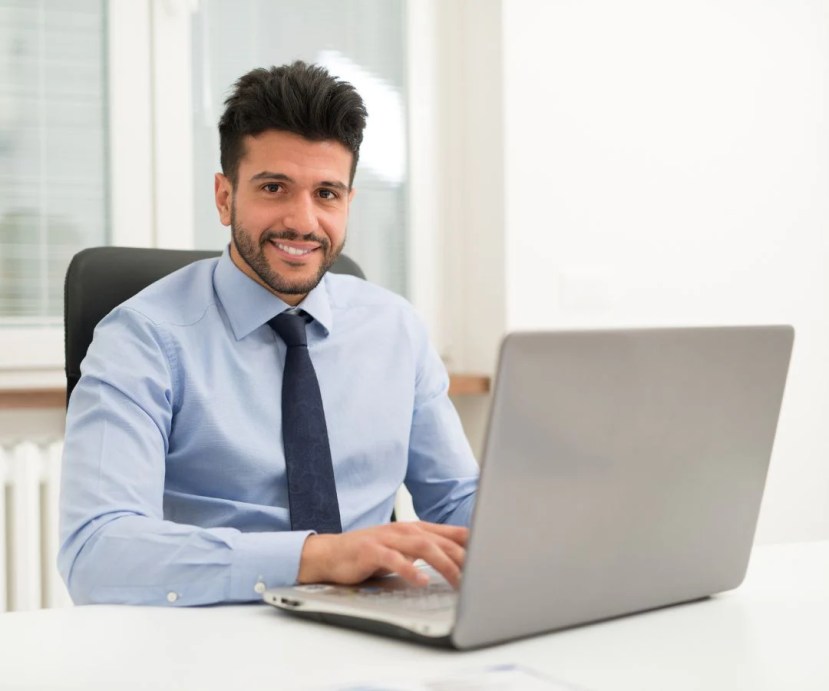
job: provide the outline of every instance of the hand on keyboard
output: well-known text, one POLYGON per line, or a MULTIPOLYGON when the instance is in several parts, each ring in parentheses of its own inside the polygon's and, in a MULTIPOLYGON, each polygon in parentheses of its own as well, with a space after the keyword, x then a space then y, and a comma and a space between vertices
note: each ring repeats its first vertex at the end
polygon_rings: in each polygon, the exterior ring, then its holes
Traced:
POLYGON ((298 583, 325 582, 355 584, 373 576, 394 572, 413 585, 426 586, 430 578, 412 562, 422 558, 455 587, 459 585, 468 534, 468 528, 421 522, 398 522, 340 534, 321 534, 308 536, 301 555, 298 583))

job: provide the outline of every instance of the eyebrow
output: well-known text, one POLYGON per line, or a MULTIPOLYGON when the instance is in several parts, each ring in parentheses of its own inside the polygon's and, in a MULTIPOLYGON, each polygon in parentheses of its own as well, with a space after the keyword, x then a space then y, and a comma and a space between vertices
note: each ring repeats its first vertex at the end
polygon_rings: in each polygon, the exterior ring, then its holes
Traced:
MULTIPOLYGON (((285 174, 268 171, 263 171, 256 174, 250 178, 251 182, 266 180, 294 183, 296 181, 285 174)), ((330 181, 325 180, 318 182, 319 186, 335 189, 345 192, 349 192, 349 187, 340 181, 330 181)))

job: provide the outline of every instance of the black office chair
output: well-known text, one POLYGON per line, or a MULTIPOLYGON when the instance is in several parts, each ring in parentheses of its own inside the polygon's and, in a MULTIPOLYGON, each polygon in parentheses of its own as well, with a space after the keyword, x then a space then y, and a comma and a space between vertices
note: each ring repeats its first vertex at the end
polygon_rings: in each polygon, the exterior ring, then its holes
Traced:
MULTIPOLYGON (((194 261, 219 256, 218 251, 152 249, 120 247, 95 247, 82 250, 73 257, 66 271, 64 298, 65 354, 65 369, 67 381, 67 402, 80 376, 80 365, 91 343, 94 329, 98 322, 114 308, 153 282, 194 261)), ((335 273, 347 274, 365 278, 359 266, 347 256, 341 254, 330 270, 335 273)))

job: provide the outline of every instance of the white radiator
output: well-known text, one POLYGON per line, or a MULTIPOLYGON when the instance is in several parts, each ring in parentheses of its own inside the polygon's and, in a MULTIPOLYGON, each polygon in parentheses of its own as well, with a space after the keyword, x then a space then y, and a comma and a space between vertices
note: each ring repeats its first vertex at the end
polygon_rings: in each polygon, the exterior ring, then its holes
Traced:
POLYGON ((24 441, 11 446, 0 446, 0 544, 0 612, 63 606, 70 605, 71 601, 57 570, 56 561, 58 546, 58 504, 62 442, 58 440, 46 444, 24 441))

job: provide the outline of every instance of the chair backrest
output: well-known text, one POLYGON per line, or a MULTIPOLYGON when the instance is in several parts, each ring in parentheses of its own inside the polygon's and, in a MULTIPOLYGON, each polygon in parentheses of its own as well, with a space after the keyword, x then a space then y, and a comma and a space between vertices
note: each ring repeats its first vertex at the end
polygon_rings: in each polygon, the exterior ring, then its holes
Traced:
MULTIPOLYGON (((74 387, 80 377, 80 365, 92 340, 94 328, 101 319, 117 306, 157 280, 194 261, 219 256, 220 252, 212 251, 155 249, 119 247, 95 247, 82 250, 73 257, 66 271, 64 298, 65 346, 65 369, 67 381, 67 403, 74 387)), ((365 278, 361 269, 353 260, 341 254, 330 270, 335 273, 343 273, 365 278)))

